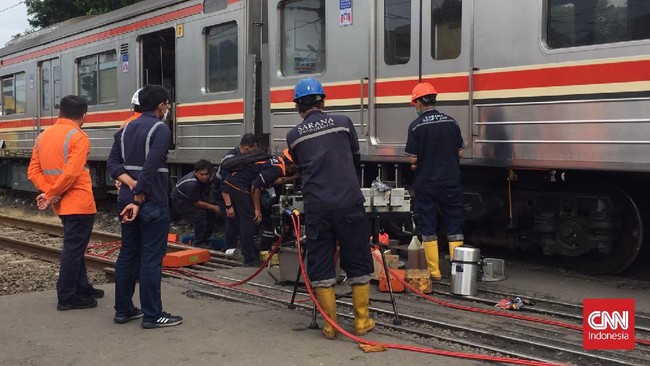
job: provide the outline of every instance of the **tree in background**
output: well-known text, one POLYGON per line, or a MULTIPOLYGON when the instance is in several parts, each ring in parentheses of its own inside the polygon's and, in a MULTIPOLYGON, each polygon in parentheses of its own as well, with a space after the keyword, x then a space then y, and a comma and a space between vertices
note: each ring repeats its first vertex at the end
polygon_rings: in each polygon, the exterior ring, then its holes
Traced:
POLYGON ((29 17, 28 21, 32 27, 39 28, 44 28, 78 16, 89 15, 99 15, 123 7, 133 4, 142 0, 25 0, 29 17))

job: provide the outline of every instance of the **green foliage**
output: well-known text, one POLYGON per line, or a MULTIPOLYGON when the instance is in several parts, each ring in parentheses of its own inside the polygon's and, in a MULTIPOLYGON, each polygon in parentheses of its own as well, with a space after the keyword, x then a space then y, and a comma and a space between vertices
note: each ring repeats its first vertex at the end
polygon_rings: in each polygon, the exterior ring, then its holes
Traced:
POLYGON ((50 26, 75 17, 86 15, 99 15, 123 7, 133 4, 142 0, 25 0, 29 17, 29 21, 30 25, 36 28, 42 28, 50 26))

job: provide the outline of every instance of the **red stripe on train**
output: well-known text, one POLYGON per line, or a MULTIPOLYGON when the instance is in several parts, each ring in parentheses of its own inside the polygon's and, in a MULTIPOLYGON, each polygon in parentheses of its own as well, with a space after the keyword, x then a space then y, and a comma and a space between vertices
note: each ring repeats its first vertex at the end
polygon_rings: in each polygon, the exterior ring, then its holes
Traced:
POLYGON ((106 38, 115 36, 162 23, 200 13, 202 12, 203 6, 199 4, 175 11, 125 25, 67 42, 60 44, 12 58, 1 60, 0 65, 7 65, 62 51, 66 49, 75 47, 98 41, 106 38))
POLYGON ((642 60, 590 65, 581 65, 545 68, 546 69, 509 71, 481 74, 475 75, 475 91, 480 91, 545 87, 602 84, 644 81, 650 80, 650 60, 642 60))
MULTIPOLYGON (((409 80, 381 81, 376 85, 376 95, 379 97, 386 97, 404 95, 410 95, 413 88, 417 83, 417 79, 409 80)), ((468 76, 453 76, 451 77, 445 77, 424 79, 423 81, 433 83, 440 93, 467 92, 468 88, 468 76)), ((325 86, 324 89, 328 99, 341 99, 360 98, 360 84, 346 84, 348 85, 325 86)), ((277 90, 271 92, 271 103, 284 103, 293 101, 293 90, 289 89, 287 90, 277 90)), ((368 96, 367 83, 364 87, 364 95, 368 96)))
MULTIPOLYGON (((552 67, 532 70, 518 70, 479 74, 474 75, 474 91, 509 90, 527 88, 603 84, 633 82, 650 80, 650 60, 640 60, 601 64, 552 67)), ((432 83, 440 94, 449 93, 469 92, 469 81, 468 76, 437 77, 423 79, 423 81, 432 83)), ((418 82, 414 79, 405 79, 403 80, 380 81, 376 87, 376 96, 384 97, 410 95, 412 89, 418 82)), ((355 84, 346 84, 348 85, 324 86, 328 99, 337 99, 360 98, 359 85, 355 84)), ((291 102, 293 98, 293 90, 279 90, 271 92, 271 103, 291 102)))
MULTIPOLYGON (((113 112, 92 114, 86 115, 85 126, 95 123, 112 122, 120 122, 125 120, 131 116, 131 111, 121 111, 119 112, 113 112)), ((33 127, 35 120, 30 118, 28 119, 23 119, 4 122, 0 121, 0 129, 33 127)), ((57 118, 43 117, 41 120, 41 126, 43 127, 51 125, 56 122, 57 118)))
POLYGON ((238 101, 236 102, 232 102, 213 104, 205 104, 185 106, 179 104, 177 111, 177 117, 190 117, 208 115, 216 115, 239 114, 244 112, 244 105, 243 101, 238 101))

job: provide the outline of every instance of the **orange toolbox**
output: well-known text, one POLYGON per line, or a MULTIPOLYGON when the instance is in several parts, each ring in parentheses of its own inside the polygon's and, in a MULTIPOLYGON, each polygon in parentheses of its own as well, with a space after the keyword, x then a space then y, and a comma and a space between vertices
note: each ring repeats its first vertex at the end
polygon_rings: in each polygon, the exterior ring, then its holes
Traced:
MULTIPOLYGON (((397 293, 405 291, 405 286, 398 279, 393 276, 389 274, 391 281, 391 285, 393 292, 397 293)), ((379 280, 378 289, 381 292, 387 292, 389 291, 387 282, 386 277, 383 272, 379 280)), ((403 280, 405 279, 406 275, 406 270, 394 269, 391 271, 398 277, 403 280)))
POLYGON ((183 250, 166 254, 163 259, 162 267, 183 267, 201 263, 206 262, 210 260, 210 252, 206 249, 189 249, 187 250, 183 250))

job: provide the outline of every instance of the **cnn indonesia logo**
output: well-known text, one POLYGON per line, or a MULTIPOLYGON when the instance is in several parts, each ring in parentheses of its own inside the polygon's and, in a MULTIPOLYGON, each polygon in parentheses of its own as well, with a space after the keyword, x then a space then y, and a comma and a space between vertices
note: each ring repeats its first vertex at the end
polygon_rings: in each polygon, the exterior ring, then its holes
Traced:
POLYGON ((635 322, 634 299, 583 299, 583 348, 587 350, 612 350, 617 349, 626 350, 630 350, 634 349, 635 343, 635 322))

